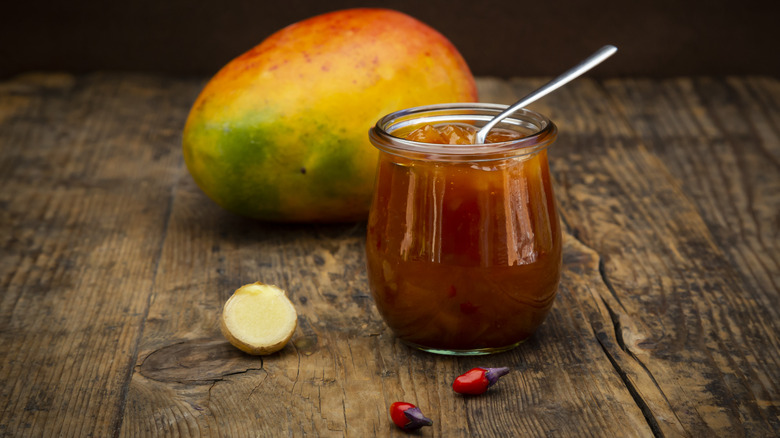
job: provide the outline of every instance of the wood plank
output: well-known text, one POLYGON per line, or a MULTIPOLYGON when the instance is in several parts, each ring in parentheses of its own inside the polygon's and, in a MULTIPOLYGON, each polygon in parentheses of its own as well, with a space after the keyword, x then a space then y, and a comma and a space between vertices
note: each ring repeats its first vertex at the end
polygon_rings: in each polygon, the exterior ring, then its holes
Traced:
POLYGON ((172 149, 194 88, 191 82, 139 76, 93 76, 77 78, 66 75, 26 75, 0 85, 0 187, 2 258, 0 266, 0 345, 0 436, 109 436, 120 423, 124 396, 135 359, 137 342, 147 311, 171 200, 171 191, 181 159, 179 150, 172 149))
POLYGON ((628 121, 651 151, 664 161, 684 193, 693 201, 719 247, 755 292, 768 313, 764 316, 777 320, 780 316, 780 307, 772 305, 780 293, 780 245, 778 219, 780 208, 780 102, 772 99, 780 94, 780 83, 763 78, 720 80, 704 78, 699 80, 679 79, 651 85, 649 81, 611 81, 606 85, 628 121))
MULTIPOLYGON (((551 315, 533 338, 511 352, 483 358, 453 358, 422 353, 398 343, 380 319, 367 288, 363 256, 364 224, 306 226, 262 223, 233 216, 217 207, 198 190, 182 164, 180 134, 188 109, 203 82, 124 74, 23 76, 0 85, 0 436, 279 436, 405 436, 388 421, 387 408, 401 398, 419 405, 436 423, 421 436, 773 436, 780 432, 780 341, 778 337, 778 254, 780 82, 771 78, 578 81, 532 105, 558 122, 561 136, 550 152, 558 196, 566 226, 563 280, 551 315), (260 279, 287 288, 299 312, 299 327, 291 343, 278 354, 260 358, 244 355, 223 340, 217 324, 220 307, 237 286, 260 279), (474 366, 510 366, 514 371, 482 397, 460 397, 450 390, 453 377, 474 366)), ((543 83, 544 79, 479 79, 483 100, 508 103, 543 83)))
MULTIPOLYGON (((742 198, 691 200, 685 188, 700 188, 702 193, 714 194, 736 189, 723 180, 739 178, 738 167, 709 164, 722 156, 723 145, 702 138, 700 126, 683 122, 702 118, 702 107, 655 105, 658 101, 687 94, 668 90, 670 84, 645 81, 641 92, 633 81, 614 81, 608 90, 591 81, 582 81, 539 105, 562 122, 558 153, 554 170, 559 178, 558 196, 573 234, 602 257, 604 279, 612 293, 604 297, 620 337, 619 350, 607 350, 627 376, 644 373, 656 386, 636 385, 637 390, 651 390, 651 397, 640 394, 664 434, 675 432, 677 421, 689 435, 768 436, 780 429, 778 386, 777 291, 760 290, 743 275, 746 265, 732 264, 718 245, 722 240, 702 216, 702 203, 743 211, 742 198), (646 132, 663 132, 663 142, 654 143, 660 149, 649 150, 635 125, 646 126, 646 132), (656 100, 616 104, 621 98, 615 89, 624 90, 623 95, 655 96, 656 100), (665 400, 676 416, 668 426, 669 417, 651 399, 665 400), (670 132, 664 122, 678 129, 670 132)), ((776 171, 752 178, 761 190, 775 186, 778 175, 776 171)), ((763 207, 777 212, 777 192, 758 201, 763 207)), ((709 87, 714 83, 706 79, 693 82, 695 87, 709 87)), ((758 251, 769 259, 778 253, 768 248, 758 251)), ((721 136, 728 135, 728 127, 712 125, 721 136)), ((776 235, 777 224, 762 224, 776 235)), ((722 111, 714 104, 705 111, 722 111)))

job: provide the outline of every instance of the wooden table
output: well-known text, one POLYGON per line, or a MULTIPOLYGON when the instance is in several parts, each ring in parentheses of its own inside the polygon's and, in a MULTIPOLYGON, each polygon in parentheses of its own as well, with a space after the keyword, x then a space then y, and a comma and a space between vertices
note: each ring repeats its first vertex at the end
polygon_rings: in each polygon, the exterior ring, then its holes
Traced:
MULTIPOLYGON (((367 287, 363 249, 365 224, 321 225, 268 224, 235 217, 216 206, 199 191, 183 164, 179 138, 189 107, 205 81, 124 74, 29 74, 0 83, 0 284, 0 436, 403 436, 388 420, 388 406, 399 399, 417 404, 436 423, 420 436, 778 436, 780 427, 780 80, 767 77, 579 80, 532 106, 557 122, 561 133, 550 154, 565 229, 564 274, 553 310, 535 337, 511 352, 483 358, 442 357, 415 351, 398 342, 380 320, 367 287), (299 311, 299 326, 292 342, 281 352, 263 358, 244 355, 224 341, 217 324, 220 307, 235 288, 260 279, 287 288, 299 311), (514 370, 482 397, 462 397, 450 391, 453 377, 474 366, 509 366, 514 370)), ((544 81, 540 79, 479 79, 482 100, 508 103, 544 81)))

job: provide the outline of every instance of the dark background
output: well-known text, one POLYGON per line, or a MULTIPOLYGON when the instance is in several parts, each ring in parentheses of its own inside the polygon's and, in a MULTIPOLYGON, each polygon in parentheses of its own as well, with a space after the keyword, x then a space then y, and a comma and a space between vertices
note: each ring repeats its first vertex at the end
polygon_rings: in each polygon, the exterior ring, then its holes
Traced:
POLYGON ((102 70, 139 71, 184 76, 210 76, 231 59, 262 41, 266 36, 293 22, 328 11, 361 6, 381 6, 405 12, 432 26, 450 39, 465 57, 475 75, 498 77, 556 75, 604 44, 611 43, 621 48, 619 54, 590 74, 600 76, 670 77, 684 75, 724 75, 749 74, 778 75, 780 71, 780 1, 741 1, 632 1, 628 0, 558 1, 426 1, 422 0, 375 2, 304 0, 258 1, 240 0, 227 1, 143 0, 119 2, 93 0, 45 1, 15 1, 0 7, 0 79, 28 71, 62 71, 81 73, 102 70))

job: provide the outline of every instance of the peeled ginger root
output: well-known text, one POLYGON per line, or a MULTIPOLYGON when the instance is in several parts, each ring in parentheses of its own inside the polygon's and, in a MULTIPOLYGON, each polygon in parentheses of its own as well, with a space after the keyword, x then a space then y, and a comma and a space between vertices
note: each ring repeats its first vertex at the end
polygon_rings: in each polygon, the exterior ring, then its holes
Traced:
POLYGON ((297 326, 297 314, 292 302, 288 299, 284 290, 272 285, 257 282, 240 287, 225 303, 221 318, 221 329, 223 334, 232 345, 245 352, 254 355, 266 355, 281 350, 291 338, 297 326))

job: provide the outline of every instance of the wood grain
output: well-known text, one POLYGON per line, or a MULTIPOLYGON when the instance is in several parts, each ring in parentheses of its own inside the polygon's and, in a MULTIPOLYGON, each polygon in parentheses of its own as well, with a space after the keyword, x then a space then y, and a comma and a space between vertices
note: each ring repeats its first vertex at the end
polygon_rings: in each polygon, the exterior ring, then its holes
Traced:
MULTIPOLYGON (((728 237, 707 227, 708 214, 722 214, 723 209, 752 214, 742 206, 752 197, 727 180, 754 179, 741 173, 755 171, 733 164, 738 160, 757 160, 750 156, 762 147, 747 139, 744 148, 727 147, 720 158, 722 147, 713 139, 704 139, 698 151, 695 140, 698 124, 689 124, 684 132, 668 133, 651 153, 647 148, 641 132, 626 120, 640 110, 656 132, 674 124, 683 130, 685 117, 707 115, 702 107, 685 107, 671 112, 657 101, 615 105, 621 95, 609 93, 593 82, 566 90, 568 104, 558 106, 552 98, 550 111, 567 120, 578 114, 589 114, 591 124, 576 126, 570 132, 576 138, 559 142, 572 148, 562 150, 572 160, 559 160, 556 170, 563 188, 558 194, 574 232, 604 257, 604 280, 614 290, 613 319, 621 334, 625 351, 649 373, 689 435, 703 434, 769 436, 777 427, 777 383, 780 379, 777 351, 777 288, 766 290, 744 281, 738 262, 730 263, 722 249, 731 250, 728 237), (709 183, 710 197, 692 202, 685 189, 709 183), (679 156, 684 164, 723 159, 724 163, 705 164, 698 173, 679 170, 679 156), (601 143, 600 152, 573 158, 592 142, 601 143), (714 198, 723 192, 733 192, 730 201, 714 198)), ((754 240, 735 238, 730 243, 771 260, 777 254, 754 240)), ((692 82, 683 80, 653 85, 656 100, 671 95, 693 100, 692 93, 664 91, 669 85, 683 88, 692 82)), ((762 207, 777 212, 780 200, 776 191, 761 200, 762 207)), ((779 168, 770 164, 762 175, 776 185, 779 168)), ((706 107, 708 111, 721 112, 728 103, 720 100, 706 107)), ((714 85, 715 80, 703 79, 695 83, 702 87, 714 85)), ((764 226, 777 233, 777 221, 764 226)), ((704 92, 695 97, 703 101, 712 95, 704 92)), ((720 129, 722 137, 728 135, 727 129, 720 129)), ((637 88, 626 86, 633 93, 637 88)))
MULTIPOLYGON (((266 224, 237 217, 220 209, 200 192, 183 166, 179 132, 202 81, 116 73, 79 76, 34 73, 0 83, 0 346, 0 436, 405 436, 388 421, 388 406, 399 399, 417 404, 435 423, 419 436, 776 436, 780 431, 780 345, 778 319, 780 272, 780 81, 766 77, 580 80, 532 105, 557 122, 561 134, 549 153, 566 230, 563 280, 551 315, 532 339, 511 352, 483 358, 442 357, 411 350, 394 339, 376 311, 366 283, 363 248, 365 224, 317 225, 266 224), (248 356, 231 347, 219 333, 218 318, 222 304, 236 287, 259 280, 285 287, 299 311, 299 326, 291 343, 279 353, 261 358, 248 356), (512 372, 482 397, 462 397, 451 392, 452 379, 473 366, 511 366, 512 372)), ((479 79, 482 100, 509 103, 545 81, 541 79, 479 79)))
POLYGON ((2 384, 0 434, 9 436, 84 435, 109 436, 120 423, 127 387, 147 312, 170 209, 171 191, 181 160, 180 153, 171 147, 179 135, 178 123, 185 114, 192 95, 192 84, 149 77, 109 77, 98 75, 82 81, 66 75, 28 75, 0 87, 2 161, 0 165, 3 252, 0 276, 3 292, 0 307, 0 380, 2 384))

